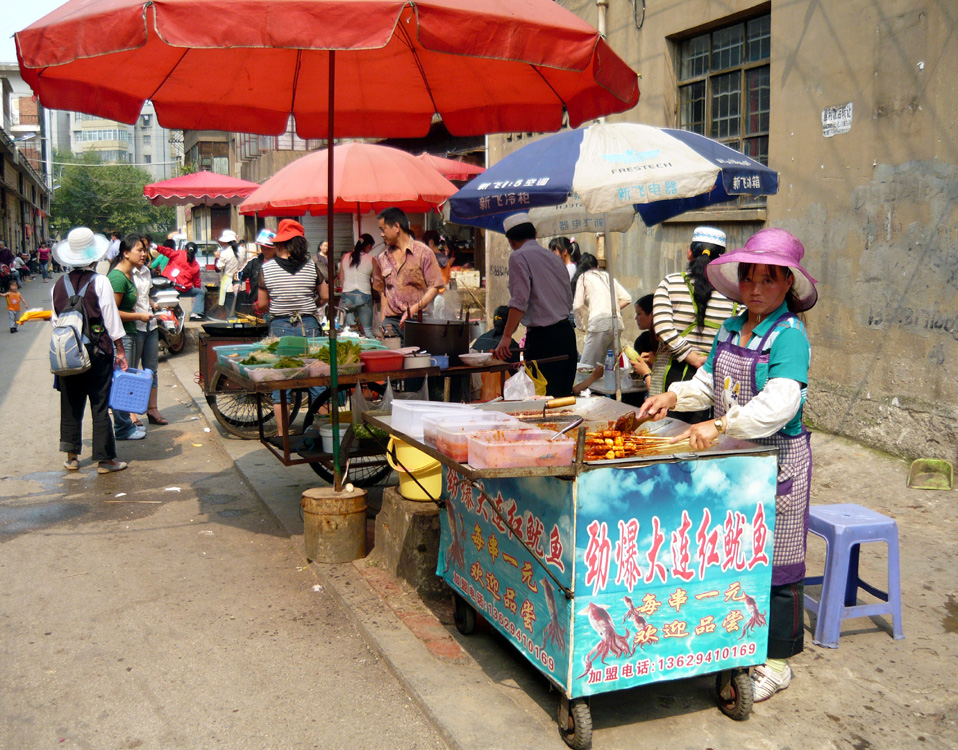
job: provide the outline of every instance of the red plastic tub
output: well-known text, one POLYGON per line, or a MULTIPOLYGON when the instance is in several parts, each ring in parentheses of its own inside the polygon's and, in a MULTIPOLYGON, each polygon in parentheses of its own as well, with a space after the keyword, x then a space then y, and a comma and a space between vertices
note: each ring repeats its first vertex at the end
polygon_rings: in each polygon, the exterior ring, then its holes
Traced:
POLYGON ((404 357, 403 353, 390 350, 375 350, 360 352, 360 358, 362 362, 364 371, 369 372, 378 372, 402 370, 404 357))

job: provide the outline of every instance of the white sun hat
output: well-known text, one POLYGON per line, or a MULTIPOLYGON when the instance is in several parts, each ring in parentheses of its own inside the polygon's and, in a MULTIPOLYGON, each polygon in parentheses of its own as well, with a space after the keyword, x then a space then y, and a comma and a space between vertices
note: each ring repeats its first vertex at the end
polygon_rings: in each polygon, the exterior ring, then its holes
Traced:
POLYGON ((223 243, 227 243, 237 241, 237 236, 236 232, 230 229, 227 229, 222 231, 221 235, 218 237, 217 242, 223 243))
POLYGON ((86 227, 78 227, 71 230, 67 235, 67 239, 57 244, 53 249, 53 256, 61 266, 82 267, 98 262, 104 257, 111 243, 103 234, 96 234, 90 229, 86 227))

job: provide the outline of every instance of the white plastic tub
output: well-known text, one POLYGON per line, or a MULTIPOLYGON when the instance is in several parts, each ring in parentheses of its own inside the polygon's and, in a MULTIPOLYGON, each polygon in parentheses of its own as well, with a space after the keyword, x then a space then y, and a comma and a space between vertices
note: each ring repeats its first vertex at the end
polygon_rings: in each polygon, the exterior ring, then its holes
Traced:
POLYGON ((476 408, 468 405, 417 400, 393 400, 392 405, 392 427, 419 441, 423 438, 423 418, 430 416, 440 416, 455 413, 465 414, 479 412, 476 408))
POLYGON ((507 468, 568 466, 572 464, 575 450, 575 441, 565 435, 551 442, 554 432, 541 430, 494 430, 474 433, 468 436, 468 464, 474 468, 507 468))

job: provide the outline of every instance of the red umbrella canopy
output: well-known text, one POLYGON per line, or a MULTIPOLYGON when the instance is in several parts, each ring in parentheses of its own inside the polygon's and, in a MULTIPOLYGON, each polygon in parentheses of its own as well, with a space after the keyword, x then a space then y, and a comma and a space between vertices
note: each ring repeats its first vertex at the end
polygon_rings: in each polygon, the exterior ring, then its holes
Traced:
MULTIPOLYGON (((409 212, 424 212, 436 209, 458 189, 432 167, 410 154, 395 148, 365 143, 348 143, 334 147, 334 213, 366 213, 394 206, 409 212)), ((309 213, 323 216, 328 210, 327 174, 329 155, 326 150, 313 152, 289 164, 267 181, 239 207, 240 213, 264 216, 288 216, 309 213)))
POLYGON ((258 189, 259 184, 240 179, 207 171, 202 171, 146 185, 143 191, 147 199, 154 205, 237 205, 258 189))
POLYGON ((437 112, 454 136, 517 131, 541 132, 559 130, 566 110, 572 126, 603 115, 632 109, 639 97, 637 77, 590 25, 551 0, 202 0, 71 0, 15 36, 22 75, 46 107, 93 114, 133 124, 147 98, 154 104, 160 124, 170 129, 216 129, 265 134, 281 134, 293 114, 300 137, 327 138, 330 126, 328 96, 331 53, 335 52, 335 137, 422 137, 437 112))
POLYGON ((417 158, 436 169, 445 177, 450 180, 457 180, 461 181, 468 180, 484 172, 485 168, 457 160, 441 157, 426 153, 422 153, 417 158))

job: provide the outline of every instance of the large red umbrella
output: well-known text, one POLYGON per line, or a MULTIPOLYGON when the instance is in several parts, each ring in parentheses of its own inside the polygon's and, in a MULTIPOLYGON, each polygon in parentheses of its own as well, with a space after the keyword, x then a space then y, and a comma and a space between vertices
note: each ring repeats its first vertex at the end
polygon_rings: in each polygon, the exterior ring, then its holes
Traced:
MULTIPOLYGON (((83 112, 133 124, 147 98, 153 102, 159 123, 169 129, 215 129, 264 134, 284 133, 291 115, 301 138, 327 138, 330 149, 335 137, 423 137, 438 113, 451 135, 556 131, 566 116, 573 127, 599 116, 630 110, 640 99, 637 77, 591 26, 552 0, 192 0, 71 0, 15 36, 21 74, 46 108, 83 112)), ((334 277, 333 215, 329 213, 329 278, 334 277)), ((336 399, 335 329, 331 330, 332 392, 336 399)), ((334 429, 334 475, 339 486, 338 435, 334 429)), ((330 159, 327 178, 332 193, 334 163, 330 159)))
POLYGON ((485 168, 457 160, 441 157, 426 153, 422 153, 417 158, 442 173, 447 179, 452 180, 465 181, 484 172, 485 168))
POLYGON ((146 185, 142 191, 152 205, 238 205, 260 187, 257 183, 206 171, 202 171, 146 185))
MULTIPOLYGON (((394 148, 366 143, 352 142, 334 147, 333 212, 363 214, 394 206, 409 212, 425 212, 436 209, 458 189, 435 169, 411 154, 394 148)), ((263 216, 322 215, 327 214, 329 203, 327 178, 329 155, 326 150, 311 153, 289 164, 260 186, 239 208, 241 213, 263 216)))
POLYGON ((565 111, 572 127, 599 116, 632 108, 640 98, 636 76, 589 24, 551 0, 183 0, 72 0, 15 35, 21 74, 47 108, 85 112, 133 124, 147 98, 153 102, 160 124, 170 129, 215 129, 264 134, 284 133, 291 114, 302 138, 326 138, 331 131, 330 72, 335 64, 335 137, 424 137, 436 112, 454 136, 518 131, 541 132, 559 130, 565 111))

